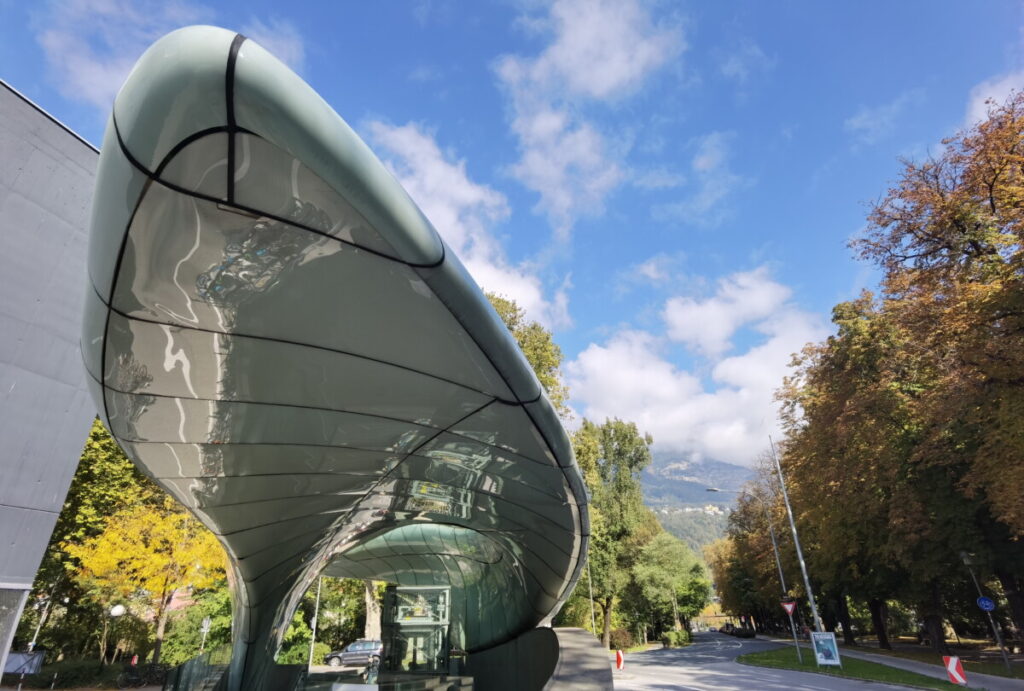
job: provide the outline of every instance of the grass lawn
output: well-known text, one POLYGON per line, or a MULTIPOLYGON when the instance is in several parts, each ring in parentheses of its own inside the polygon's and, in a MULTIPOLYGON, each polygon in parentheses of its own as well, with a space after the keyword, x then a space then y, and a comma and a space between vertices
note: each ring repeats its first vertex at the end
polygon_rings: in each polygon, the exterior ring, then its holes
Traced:
MULTIPOLYGON (((912 660, 944 667, 942 656, 928 650, 910 651, 903 649, 892 651, 874 648, 863 648, 864 652, 912 660)), ((987 662, 970 660, 960 657, 965 671, 970 677, 971 672, 1007 677, 1011 676, 1002 662, 987 662)), ((1024 679, 1024 670, 1019 663, 1013 663, 1014 672, 1012 678, 1024 679)), ((957 654, 954 650, 953 655, 957 654)))
POLYGON ((750 653, 737 657, 738 662, 758 666, 812 672, 834 676, 873 681, 899 684, 930 689, 959 689, 964 688, 945 681, 867 661, 844 657, 842 668, 817 666, 812 653, 808 650, 803 651, 804 665, 798 662, 795 648, 787 647, 762 652, 750 653))

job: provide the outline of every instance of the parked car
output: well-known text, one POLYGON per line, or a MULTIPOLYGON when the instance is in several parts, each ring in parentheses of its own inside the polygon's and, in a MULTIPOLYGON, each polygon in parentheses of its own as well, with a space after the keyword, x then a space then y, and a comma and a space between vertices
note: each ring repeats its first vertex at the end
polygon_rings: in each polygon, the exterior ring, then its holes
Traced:
POLYGON ((708 628, 709 633, 710 632, 717 632, 718 630, 716 627, 712 626, 708 628))
POLYGON ((378 640, 359 639, 349 644, 340 651, 333 651, 326 656, 325 662, 332 667, 360 667, 379 662, 382 649, 382 642, 378 640))

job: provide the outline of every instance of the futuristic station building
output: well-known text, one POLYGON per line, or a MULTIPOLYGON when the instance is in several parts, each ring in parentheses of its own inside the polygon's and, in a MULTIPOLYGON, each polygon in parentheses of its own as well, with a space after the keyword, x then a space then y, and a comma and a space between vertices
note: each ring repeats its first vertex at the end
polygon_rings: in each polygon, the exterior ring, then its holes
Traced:
POLYGON ((129 457, 217 535, 228 554, 234 605, 233 651, 226 683, 231 690, 284 688, 274 656, 301 596, 320 574, 387 581, 395 604, 386 620, 382 670, 477 677, 478 688, 541 688, 559 663, 557 634, 538 634, 568 597, 585 561, 589 531, 586 492, 563 426, 515 341, 458 259, 391 174, 340 117, 303 81, 253 40, 214 27, 190 27, 163 37, 142 56, 117 97, 99 156, 91 218, 81 350, 89 387, 100 416, 129 457), (425 611, 400 607, 403 597, 432 603, 425 611))

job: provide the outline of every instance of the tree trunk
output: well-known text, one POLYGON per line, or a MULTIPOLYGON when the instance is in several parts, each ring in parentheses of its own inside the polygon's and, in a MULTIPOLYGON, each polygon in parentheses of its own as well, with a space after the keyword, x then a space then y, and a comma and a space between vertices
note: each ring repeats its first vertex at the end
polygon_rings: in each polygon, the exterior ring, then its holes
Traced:
POLYGON ((1021 578, 1005 570, 997 570, 996 575, 1000 582, 1008 601, 1014 630, 1014 638, 1020 638, 1024 633, 1024 593, 1022 593, 1022 585, 1021 578))
POLYGON ((602 642, 605 649, 611 649, 611 644, 610 637, 613 602, 613 597, 607 597, 602 604, 603 606, 603 627, 602 642))
POLYGON ((888 650, 893 650, 887 634, 887 605, 885 601, 880 599, 875 598, 868 601, 869 609, 875 634, 878 640, 879 647, 888 650))
POLYGON ((679 615, 677 602, 675 598, 673 597, 672 601, 674 621, 674 631, 681 631, 681 624, 679 615))
POLYGON ((381 620, 381 606, 376 597, 373 581, 367 579, 364 583, 364 590, 366 613, 364 632, 364 638, 371 640, 380 640, 382 635, 381 620))
POLYGON ((172 600, 176 590, 172 590, 166 597, 161 600, 161 607, 157 614, 157 624, 152 664, 159 664, 162 645, 164 637, 167 622, 170 614, 169 605, 172 600))
POLYGON ((104 615, 103 618, 103 627, 99 642, 99 658, 102 664, 106 664, 106 650, 109 622, 109 618, 104 615))
POLYGON ((837 613, 839 621, 842 626, 844 642, 848 646, 856 646, 856 639, 853 630, 846 596, 844 592, 837 596, 837 613))
POLYGON ((930 640, 931 647, 938 655, 950 655, 948 646, 946 642, 943 624, 943 611, 940 591, 937 582, 933 582, 930 587, 930 596, 924 608, 924 622, 925 630, 930 640))

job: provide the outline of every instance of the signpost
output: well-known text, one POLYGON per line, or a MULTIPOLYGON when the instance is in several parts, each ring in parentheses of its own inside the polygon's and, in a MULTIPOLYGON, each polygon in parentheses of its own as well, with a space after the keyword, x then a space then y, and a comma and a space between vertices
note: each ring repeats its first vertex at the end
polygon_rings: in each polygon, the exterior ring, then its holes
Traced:
POLYGON ((1012 674, 1012 668, 998 627, 992 614, 996 607, 995 601, 983 595, 982 590, 972 568, 973 560, 972 555, 964 551, 959 554, 963 562, 967 567, 975 586, 979 596, 976 601, 980 609, 985 612, 989 621, 996 642, 1000 649, 1007 671, 1012 674))
POLYGON ((211 627, 212 622, 210 617, 208 616, 202 620, 201 627, 202 639, 201 641, 200 654, 204 653, 206 639, 211 627))
POLYGON ((835 635, 833 632, 819 632, 815 631, 810 634, 813 648, 818 666, 842 666, 835 635))
POLYGON ((959 657, 953 656, 944 656, 943 658, 947 673, 951 683, 964 686, 967 685, 966 677, 959 657))
POLYGON ((799 663, 802 665, 802 654, 797 635, 794 622, 793 615, 796 607, 796 603, 792 601, 783 601, 781 604, 788 616, 790 624, 799 663))

